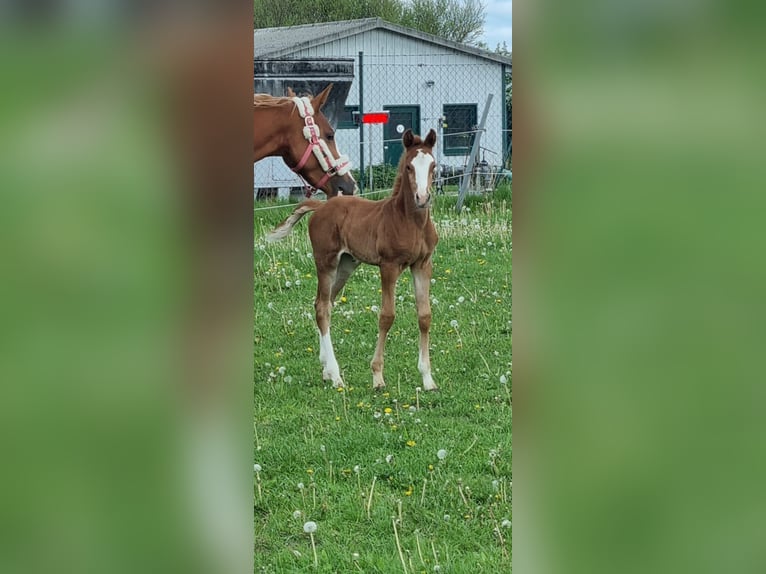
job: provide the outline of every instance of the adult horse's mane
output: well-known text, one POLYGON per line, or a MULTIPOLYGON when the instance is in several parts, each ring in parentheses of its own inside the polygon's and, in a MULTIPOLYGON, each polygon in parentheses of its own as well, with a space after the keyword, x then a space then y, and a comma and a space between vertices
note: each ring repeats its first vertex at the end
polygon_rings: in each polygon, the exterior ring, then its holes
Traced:
POLYGON ((287 97, 279 97, 273 96, 266 94, 254 94, 254 107, 270 108, 279 106, 285 103, 289 98, 287 97))
MULTIPOLYGON (((276 107, 297 96, 296 95, 292 88, 288 87, 286 96, 273 96, 269 94, 254 94, 254 107, 258 107, 267 108, 276 107)), ((307 97, 312 98, 312 94, 306 94, 307 97)))

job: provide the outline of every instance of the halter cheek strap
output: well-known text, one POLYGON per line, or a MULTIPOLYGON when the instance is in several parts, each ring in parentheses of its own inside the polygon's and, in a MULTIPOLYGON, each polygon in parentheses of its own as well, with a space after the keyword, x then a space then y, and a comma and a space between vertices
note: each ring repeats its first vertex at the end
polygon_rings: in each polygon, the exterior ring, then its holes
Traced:
POLYGON ((312 152, 313 152, 325 174, 317 184, 317 188, 321 188, 334 175, 344 176, 351 168, 348 156, 344 155, 334 158, 326 142, 320 136, 320 130, 313 120, 314 111, 310 101, 307 97, 296 97, 292 99, 305 123, 303 130, 304 136, 309 143, 300 161, 291 171, 298 172, 305 166, 312 152))

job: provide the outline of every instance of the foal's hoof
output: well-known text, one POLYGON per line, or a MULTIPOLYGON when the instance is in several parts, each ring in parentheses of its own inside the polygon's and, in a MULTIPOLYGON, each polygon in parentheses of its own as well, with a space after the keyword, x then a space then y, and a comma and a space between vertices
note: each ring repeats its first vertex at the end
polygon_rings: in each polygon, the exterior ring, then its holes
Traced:
POLYGON ((435 383, 428 386, 424 385, 423 388, 424 391, 438 391, 440 390, 438 386, 435 383))
POLYGON ((343 381, 339 373, 327 369, 323 369, 323 380, 331 380, 333 388, 337 388, 345 386, 343 381))
POLYGON ((373 373, 373 390, 376 391, 383 390, 386 386, 382 374, 377 373, 373 373))

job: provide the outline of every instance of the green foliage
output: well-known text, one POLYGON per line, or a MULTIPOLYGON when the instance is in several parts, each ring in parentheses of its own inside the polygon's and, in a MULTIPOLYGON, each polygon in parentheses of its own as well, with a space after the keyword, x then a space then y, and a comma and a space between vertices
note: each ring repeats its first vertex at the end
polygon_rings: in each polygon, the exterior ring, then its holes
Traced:
POLYGON ((492 196, 473 197, 459 216, 454 213, 455 197, 437 196, 431 213, 441 238, 434 257, 431 348, 434 377, 441 390, 436 393, 415 392, 421 381, 417 368, 418 329, 411 276, 405 271, 397 284, 397 317, 387 339, 385 373, 388 386, 385 393, 373 393, 369 363, 377 335, 376 305, 380 305, 378 269, 363 264, 351 278, 332 311, 332 337, 347 389, 341 393, 322 381, 313 306, 316 276, 304 220, 284 241, 267 245, 262 237, 288 214, 290 207, 255 212, 254 401, 255 432, 254 461, 262 467, 254 483, 255 568, 256 572, 314 572, 311 542, 302 525, 310 520, 318 525, 315 537, 319 572, 402 572, 396 535, 409 572, 434 571, 435 564, 450 572, 511 572, 512 516, 511 367, 511 211, 506 188, 492 196), (436 455, 441 448, 447 452, 443 460, 436 455))
POLYGON ((255 28, 275 27, 375 17, 379 17, 389 22, 406 26, 458 42, 469 43, 476 42, 482 33, 485 15, 485 7, 480 0, 414 0, 407 2, 400 0, 254 0, 254 22, 255 28))

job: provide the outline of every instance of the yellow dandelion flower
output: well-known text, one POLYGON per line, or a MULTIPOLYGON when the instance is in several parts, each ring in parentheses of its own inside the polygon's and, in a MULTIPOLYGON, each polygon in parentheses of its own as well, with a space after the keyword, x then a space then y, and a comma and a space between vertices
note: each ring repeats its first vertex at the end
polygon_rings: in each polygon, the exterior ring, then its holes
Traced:
POLYGON ((394 424, 390 426, 390 430, 395 431, 399 428, 398 427, 396 424, 394 424))
POLYGON ((345 328, 344 331, 344 333, 349 334, 347 333, 351 333, 351 330, 347 328, 345 328))
POLYGON ((341 417, 340 416, 336 416, 335 419, 336 421, 340 421, 341 419, 341 417))
POLYGON ((402 405, 402 408, 405 409, 409 408, 410 405, 406 403, 402 405))
POLYGON ((342 393, 344 392, 344 388, 342 387, 338 387, 337 390, 338 393, 342 393))
POLYGON ((386 414, 390 414, 392 413, 392 409, 390 407, 387 407, 383 409, 386 414))
POLYGON ((477 410, 480 410, 481 409, 481 405, 479 404, 477 404, 473 407, 477 410))
POLYGON ((413 493, 413 487, 411 484, 404 493, 406 497, 407 496, 411 496, 413 493))
POLYGON ((363 408, 364 407, 364 403, 365 402, 362 401, 358 402, 356 406, 359 408, 363 408))
POLYGON ((407 446, 409 447, 413 447, 416 445, 416 441, 412 440, 408 440, 406 443, 407 446))
POLYGON ((445 273, 447 274, 451 274, 451 270, 452 269, 448 268, 446 270, 445 268, 445 273))
POLYGON ((430 464, 429 463, 428 468, 429 471, 433 471, 434 468, 432 464, 430 464))
POLYGON ((313 468, 308 468, 306 472, 310 475, 313 475, 314 471, 313 468))
POLYGON ((346 296, 341 296, 340 301, 343 303, 347 302, 347 300, 346 296))
POLYGON ((313 348, 310 346, 306 348, 307 352, 313 352, 313 348))

